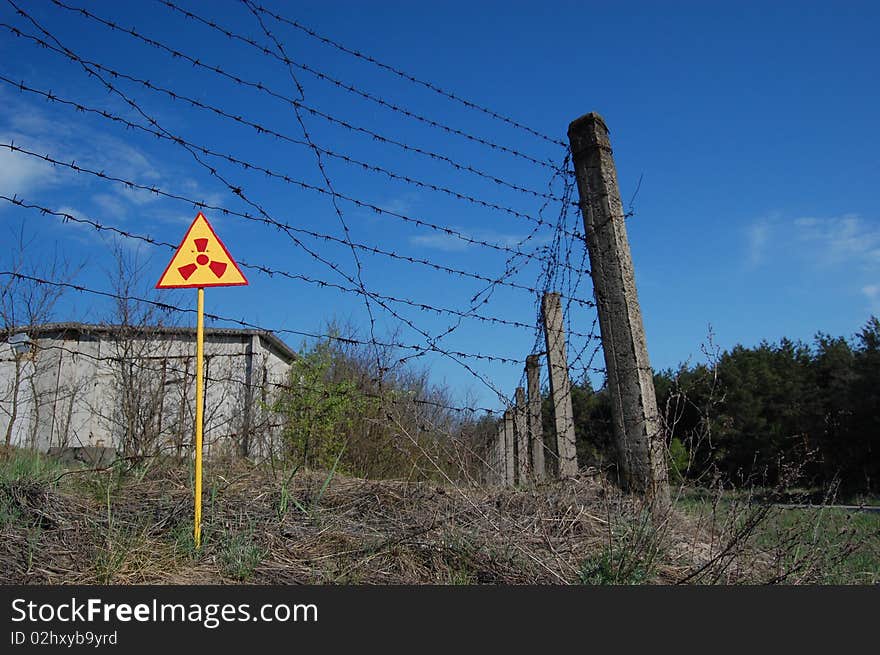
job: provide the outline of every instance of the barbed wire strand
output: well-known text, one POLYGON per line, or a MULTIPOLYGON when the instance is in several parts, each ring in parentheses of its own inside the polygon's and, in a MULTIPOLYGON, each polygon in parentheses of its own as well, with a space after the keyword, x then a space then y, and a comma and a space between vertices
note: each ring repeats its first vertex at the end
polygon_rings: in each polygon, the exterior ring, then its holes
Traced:
POLYGON ((322 35, 313 30, 306 27, 297 21, 272 12, 258 4, 257 9, 268 14, 278 21, 289 25, 329 46, 372 64, 410 82, 420 85, 446 98, 464 105, 469 108, 483 113, 491 117, 553 144, 567 146, 565 142, 552 138, 501 114, 463 98, 432 83, 415 77, 393 66, 384 63, 362 52, 349 48, 338 42, 322 35))
MULTIPOLYGON (((112 93, 118 96, 151 124, 187 150, 196 162, 208 170, 210 174, 222 182, 245 202, 257 210, 267 219, 275 221, 261 205, 247 197, 240 186, 234 186, 214 169, 201 160, 196 151, 181 142, 180 137, 176 137, 164 129, 133 100, 106 80, 98 73, 87 65, 30 15, 15 4, 13 0, 6 0, 18 13, 59 46, 76 57, 79 64, 89 75, 97 79, 112 93)), ((503 399, 503 393, 489 380, 460 358, 452 351, 445 350, 437 346, 436 337, 419 327, 411 320, 401 315, 366 289, 365 293, 391 315, 402 323, 421 335, 434 352, 439 352, 464 369, 503 399)), ((288 237, 302 250, 317 261, 325 264, 350 283, 355 284, 354 280, 335 263, 319 255, 292 234, 288 233, 288 237)), ((376 371, 380 377, 384 375, 384 371, 376 371)))
MULTIPOLYGON (((298 107, 294 104, 293 109, 298 124, 309 147, 315 156, 317 166, 326 187, 329 192, 332 206, 342 228, 346 243, 352 255, 356 270, 356 281, 362 295, 369 320, 371 340, 375 343, 375 336, 376 322, 370 301, 370 296, 367 294, 363 279, 363 267, 357 251, 352 243, 349 227, 339 206, 335 193, 335 188, 329 177, 325 168, 320 150, 315 145, 298 107)), ((275 38, 265 26, 259 13, 255 11, 247 0, 242 0, 243 4, 251 11, 264 32, 273 42, 285 60, 289 61, 282 43, 275 38)), ((287 63, 288 71, 293 82, 297 89, 301 99, 305 99, 304 89, 295 75, 292 64, 287 63)), ((381 366, 378 348, 376 347, 376 361, 380 382, 382 378, 381 366)))
MULTIPOLYGON (((417 226, 426 228, 470 245, 484 247, 541 262, 543 257, 530 252, 524 252, 504 243, 492 242, 469 235, 461 231, 379 206, 372 202, 361 200, 345 194, 334 192, 262 166, 194 143, 179 136, 144 126, 102 109, 93 108, 81 103, 62 98, 53 92, 37 89, 21 81, 17 82, 1 74, 0 81, 16 88, 20 91, 38 95, 53 103, 69 106, 80 112, 90 113, 132 129, 142 131, 186 148, 209 173, 221 180, 228 190, 241 197, 242 188, 232 184, 217 175, 216 169, 202 162, 192 150, 227 161, 247 170, 256 171, 301 189, 325 195, 333 195, 340 199, 378 214, 386 215, 417 226)), ((270 223, 283 227, 281 223, 270 219, 270 223)), ((587 269, 578 272, 589 274, 587 269)), ((261 215, 264 211, 259 208, 261 215)))
MULTIPOLYGON (((83 8, 72 7, 57 0, 50 0, 57 6, 103 24, 111 29, 131 36, 155 48, 165 52, 173 58, 180 58, 199 68, 210 71, 242 86, 250 87, 288 104, 294 104, 311 114, 346 129, 363 134, 381 143, 392 145, 411 153, 415 153, 447 164, 456 170, 468 172, 506 187, 537 197, 544 197, 544 194, 507 181, 487 172, 455 160, 445 155, 407 144, 364 127, 355 125, 314 108, 283 94, 275 92, 262 82, 253 82, 231 73, 218 66, 206 64, 199 59, 140 33, 135 29, 122 27, 114 22, 103 19, 83 8)), ((6 0, 14 6, 12 0, 6 0)), ((552 197, 554 201, 559 197, 552 197)))
MULTIPOLYGON (((17 196, 10 197, 0 193, 0 200, 16 206, 59 218, 64 222, 71 222, 89 226, 100 232, 109 232, 126 239, 137 240, 151 245, 177 251, 178 245, 157 240, 145 235, 103 224, 89 218, 74 215, 68 212, 55 210, 26 200, 17 196)), ((532 330, 534 326, 519 321, 492 316, 465 312, 452 308, 438 306, 425 302, 372 292, 376 297, 387 302, 407 305, 425 311, 465 318, 469 318, 488 323, 532 330)), ((362 295, 367 292, 359 288, 348 287, 317 278, 273 268, 260 264, 255 264, 242 260, 237 260, 237 264, 244 268, 256 271, 269 277, 281 277, 343 292, 362 295)), ((583 333, 573 332, 573 336, 580 336, 590 339, 594 336, 583 333)), ((0 143, 1 148, 7 145, 0 143)))
MULTIPOLYGON (((474 135, 426 117, 336 78, 303 62, 291 60, 283 50, 276 52, 253 39, 242 35, 220 25, 216 22, 184 9, 167 0, 158 0, 160 4, 185 17, 200 23, 230 39, 245 43, 262 54, 273 58, 289 66, 293 66, 319 79, 392 111, 435 128, 490 148, 516 157, 551 170, 555 167, 551 162, 539 159, 512 147, 502 145, 485 138, 474 135)), ((252 3, 245 3, 261 24, 263 30, 269 36, 265 24, 261 18, 259 9, 252 3)), ((270 37, 274 42, 278 37, 270 37)))
MULTIPOLYGON (((270 224, 266 220, 248 213, 209 203, 168 191, 156 185, 145 185, 79 164, 74 161, 66 162, 46 154, 41 154, 16 145, 12 143, 0 143, 0 147, 44 161, 54 166, 63 167, 78 173, 90 175, 100 179, 118 184, 128 189, 140 190, 151 194, 185 203, 197 209, 215 211, 227 216, 234 216, 264 224, 270 224)), ((506 279, 502 276, 492 277, 451 267, 415 257, 381 249, 375 246, 352 241, 353 246, 368 253, 376 254, 408 263, 422 265, 442 272, 515 289, 526 292, 533 296, 539 292, 536 288, 506 279)), ((337 237, 298 227, 282 222, 282 228, 315 238, 344 245, 344 241, 337 237)), ((572 297, 571 303, 592 307, 593 301, 572 297)), ((128 232, 130 236, 149 242, 155 241, 150 237, 128 232)), ((251 265, 257 269, 262 269, 270 275, 281 272, 257 265, 251 265)), ((92 221, 83 221, 98 229, 103 229, 100 223, 92 221)), ((45 213, 55 213, 46 208, 37 205, 33 207, 45 213)), ((8 201, 21 205, 21 199, 3 197, 8 201)), ((76 222, 77 219, 65 213, 64 217, 76 222)), ((127 232, 113 228, 106 228, 119 231, 123 237, 127 232)))
MULTIPOLYGON (((258 135, 269 136, 283 142, 310 147, 305 140, 298 139, 241 115, 237 115, 217 106, 197 99, 180 92, 94 61, 83 58, 85 63, 98 69, 115 78, 123 79, 140 85, 173 101, 181 101, 193 107, 213 114, 229 121, 254 129, 258 135)), ((552 225, 546 221, 514 208, 496 203, 440 184, 412 177, 412 176, 323 147, 314 145, 322 154, 355 167, 424 189, 440 193, 487 209, 491 209, 534 222, 540 225, 552 225)), ((0 23, 0 27, 7 29, 14 35, 34 42, 42 48, 48 49, 69 58, 69 54, 38 37, 6 23, 0 23)))

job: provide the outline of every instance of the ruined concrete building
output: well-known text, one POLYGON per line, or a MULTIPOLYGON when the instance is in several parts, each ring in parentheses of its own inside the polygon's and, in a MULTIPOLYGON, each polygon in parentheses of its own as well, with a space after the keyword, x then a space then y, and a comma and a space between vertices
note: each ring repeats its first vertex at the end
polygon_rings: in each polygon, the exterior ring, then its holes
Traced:
MULTIPOLYGON (((95 325, 76 323, 52 323, 19 330, 0 343, 0 438, 10 445, 47 451, 51 448, 110 447, 124 455, 187 454, 192 443, 195 396, 195 328, 178 327, 95 325)), ((209 457, 236 453, 259 458, 276 446, 280 433, 279 416, 271 409, 280 384, 286 384, 290 365, 296 355, 283 341, 270 332, 238 329, 205 328, 205 455, 209 457)))

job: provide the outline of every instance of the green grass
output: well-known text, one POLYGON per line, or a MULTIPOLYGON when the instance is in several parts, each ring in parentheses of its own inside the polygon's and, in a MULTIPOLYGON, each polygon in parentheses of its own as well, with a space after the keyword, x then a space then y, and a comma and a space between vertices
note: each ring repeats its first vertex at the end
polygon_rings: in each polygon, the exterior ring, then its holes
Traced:
POLYGON ((579 577, 581 583, 587 585, 634 585, 643 584, 649 581, 653 574, 650 564, 638 557, 634 557, 621 548, 616 549, 605 547, 600 553, 582 562, 579 577))
POLYGON ((227 533, 221 538, 219 545, 219 557, 224 573, 230 577, 242 582, 249 580, 265 556, 267 552, 255 541, 253 527, 247 530, 227 533))
POLYGON ((20 522, 23 516, 22 511, 10 492, 5 485, 0 485, 0 528, 4 528, 8 525, 14 525, 20 522))
POLYGON ((17 482, 54 482, 57 477, 67 469, 54 459, 37 452, 23 449, 13 449, 0 456, 0 482, 12 483, 17 482))
MULTIPOLYGON (((804 582, 823 584, 880 584, 880 513, 856 512, 817 506, 806 508, 773 507, 751 536, 748 544, 773 557, 779 582, 804 582)), ((677 499, 677 507, 693 517, 711 518, 714 504, 716 522, 719 526, 730 520, 732 511, 743 517, 748 511, 749 495, 741 491, 726 493, 716 500, 711 493, 698 490, 687 490, 677 499)))
POLYGON ((636 585, 648 583, 655 577, 657 564, 663 557, 662 539, 655 528, 650 514, 644 511, 641 515, 617 520, 608 533, 608 541, 600 551, 581 562, 579 574, 580 583, 590 585, 636 585))
MULTIPOLYGON (((26 483, 53 483, 65 469, 54 460, 35 452, 21 449, 11 449, 7 451, 0 451, 0 527, 21 522, 23 517, 19 504, 15 499, 10 485, 26 483)), ((31 526, 23 526, 23 529, 30 529, 31 526)))
POLYGON ((132 552, 137 546, 137 535, 130 531, 110 527, 103 531, 97 532, 94 539, 95 545, 93 560, 93 566, 95 579, 98 584, 111 584, 119 573, 123 570, 132 552))
POLYGON ((801 535, 801 542, 795 545, 785 556, 783 564, 792 567, 807 560, 811 556, 817 559, 815 582, 823 584, 880 584, 880 514, 864 512, 851 512, 836 509, 802 508, 791 509, 785 508, 774 512, 756 536, 755 542, 763 548, 772 549, 775 544, 793 535, 801 535))
POLYGON ((472 572, 466 569, 454 569, 449 571, 446 583, 451 586, 463 586, 474 585, 477 581, 472 572))

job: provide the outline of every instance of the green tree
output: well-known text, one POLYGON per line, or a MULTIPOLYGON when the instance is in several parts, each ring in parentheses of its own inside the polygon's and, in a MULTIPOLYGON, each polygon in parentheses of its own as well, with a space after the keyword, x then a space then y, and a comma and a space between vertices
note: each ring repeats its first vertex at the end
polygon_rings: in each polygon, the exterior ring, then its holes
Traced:
POLYGON ((847 474, 843 481, 845 486, 853 490, 876 491, 880 486, 880 395, 880 320, 873 315, 856 339, 852 388, 853 410, 853 427, 847 438, 841 439, 838 446, 847 464, 844 468, 847 474))
POLYGON ((311 348, 303 347, 291 366, 289 383, 274 408, 285 416, 284 436, 285 454, 290 460, 309 468, 330 468, 346 445, 353 425, 358 416, 366 407, 367 399, 359 389, 355 381, 350 379, 334 379, 332 373, 335 358, 339 356, 329 341, 320 341, 311 348))
POLYGON ((719 375, 724 393, 716 428, 718 450, 716 459, 729 480, 775 484, 779 479, 782 465, 792 461, 790 456, 802 449, 807 438, 806 412, 809 398, 813 395, 810 388, 810 351, 804 344, 784 339, 776 346, 763 341, 758 348, 750 349, 738 346, 728 353, 724 353, 719 362, 719 375))
POLYGON ((815 392, 811 402, 812 408, 810 420, 811 444, 818 454, 818 461, 813 471, 813 482, 819 484, 828 482, 839 476, 848 478, 846 471, 851 465, 845 444, 859 432, 853 422, 854 402, 853 386, 856 379, 855 354, 849 342, 844 337, 833 337, 820 333, 815 338, 815 353, 813 363, 813 372, 815 383, 815 392))

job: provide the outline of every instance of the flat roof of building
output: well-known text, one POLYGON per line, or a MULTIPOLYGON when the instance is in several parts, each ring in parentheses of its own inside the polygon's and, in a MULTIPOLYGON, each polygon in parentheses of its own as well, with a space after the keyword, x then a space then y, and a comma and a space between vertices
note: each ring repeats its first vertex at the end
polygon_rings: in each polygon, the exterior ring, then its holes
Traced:
MULTIPOLYGON (((147 334, 177 336, 190 336, 194 339, 196 335, 196 328, 184 326, 139 325, 93 324, 77 322, 55 322, 20 328, 10 331, 16 333, 25 332, 32 337, 42 334, 53 333, 114 334, 126 331, 136 334, 147 334)), ((292 360, 298 356, 290 347, 270 330, 205 327, 204 332, 206 337, 215 336, 258 336, 263 339, 283 357, 292 360)))

